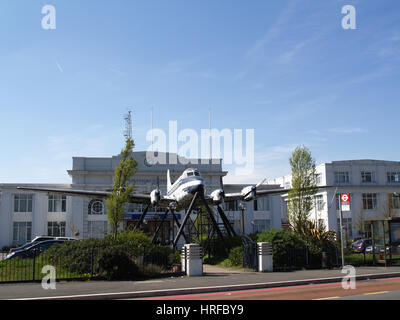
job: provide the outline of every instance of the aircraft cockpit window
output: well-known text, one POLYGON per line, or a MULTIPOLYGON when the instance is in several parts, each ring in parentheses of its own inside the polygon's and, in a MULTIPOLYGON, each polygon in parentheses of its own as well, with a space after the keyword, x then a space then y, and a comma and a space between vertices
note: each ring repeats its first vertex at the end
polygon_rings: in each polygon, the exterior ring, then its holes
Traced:
POLYGON ((200 176, 199 172, 195 171, 194 174, 196 176, 200 176))
POLYGON ((188 171, 187 176, 193 176, 193 172, 189 172, 188 171))

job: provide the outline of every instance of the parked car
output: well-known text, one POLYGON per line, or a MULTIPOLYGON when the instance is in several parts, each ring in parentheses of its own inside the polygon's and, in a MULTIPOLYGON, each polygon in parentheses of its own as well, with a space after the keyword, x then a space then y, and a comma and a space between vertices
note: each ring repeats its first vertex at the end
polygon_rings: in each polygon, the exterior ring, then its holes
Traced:
POLYGON ((361 239, 359 240, 358 240, 351 245, 353 249, 354 252, 361 253, 365 253, 363 252, 367 249, 366 248, 372 245, 372 240, 370 239, 361 239))
POLYGON ((19 250, 9 253, 5 258, 5 260, 15 258, 15 257, 30 258, 41 253, 49 248, 56 243, 63 243, 69 240, 54 239, 52 240, 48 240, 40 241, 33 243, 31 243, 31 245, 19 250))
POLYGON ((32 241, 28 242, 23 245, 19 247, 14 248, 10 248, 9 253, 10 254, 13 252, 19 251, 25 249, 33 244, 44 241, 53 240, 64 240, 66 241, 77 240, 77 239, 69 237, 62 237, 44 236, 36 236, 32 241))
MULTIPOLYGON (((376 254, 380 253, 384 253, 384 249, 383 246, 381 246, 375 245, 375 252, 376 254)), ((373 252, 372 248, 373 249, 372 245, 369 246, 365 249, 365 253, 372 254, 373 252)), ((386 246, 386 253, 389 254, 390 252, 390 247, 388 246, 386 246)), ((393 250, 392 253, 394 253, 393 250)))

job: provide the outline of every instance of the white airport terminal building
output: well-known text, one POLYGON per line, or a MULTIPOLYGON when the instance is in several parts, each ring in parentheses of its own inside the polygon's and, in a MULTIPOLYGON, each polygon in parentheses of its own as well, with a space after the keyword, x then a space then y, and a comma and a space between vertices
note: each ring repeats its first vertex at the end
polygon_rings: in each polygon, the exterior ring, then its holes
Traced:
MULTIPOLYGON (((328 188, 321 188, 316 195, 314 208, 309 217, 314 220, 323 220, 324 224, 328 230, 333 230, 340 234, 340 204, 339 195, 343 193, 350 194, 350 211, 343 211, 343 226, 345 230, 346 239, 352 239, 360 237, 369 236, 368 224, 365 223, 367 219, 400 216, 400 162, 394 161, 370 160, 350 160, 346 161, 336 161, 321 164, 316 167, 318 186, 331 186, 328 188)), ((269 180, 268 183, 273 184, 278 184, 286 189, 291 187, 291 175, 269 180)), ((287 195, 282 196, 283 204, 283 223, 287 223, 287 217, 286 213, 287 207, 284 203, 287 201, 287 195)))
MULTIPOLYGON (((104 201, 100 199, 92 199, 85 197, 69 196, 17 190, 18 187, 74 188, 96 190, 108 190, 112 188, 115 167, 119 164, 120 155, 107 158, 74 157, 72 169, 67 171, 72 180, 72 184, 0 184, 0 251, 3 247, 21 245, 39 235, 68 236, 82 239, 103 237, 107 233, 108 225, 104 201)), ((352 160, 348 161, 335 161, 317 166, 318 186, 331 186, 319 190, 316 196, 316 206, 310 216, 313 219, 322 219, 329 230, 339 231, 339 193, 350 193, 351 205, 350 211, 343 212, 345 230, 348 239, 364 236, 365 231, 363 225, 366 219, 383 216, 400 214, 400 162, 375 160, 352 160)), ((146 152, 134 152, 134 157, 138 164, 137 172, 133 179, 137 192, 149 193, 156 188, 158 183, 162 194, 166 193, 166 173, 169 168, 173 182, 187 168, 195 166, 203 176, 207 194, 221 187, 221 181, 228 173, 222 170, 222 160, 205 163, 199 159, 198 165, 192 165, 190 159, 181 159, 178 164, 150 165, 146 160, 146 152)), ((277 194, 245 203, 245 209, 241 212, 238 202, 226 203, 224 208, 227 216, 237 233, 241 234, 243 224, 245 234, 271 229, 278 229, 287 224, 286 206, 287 194, 277 194)), ((126 210, 122 228, 128 228, 136 223, 144 210, 143 206, 138 204, 129 204, 126 210)), ((153 209, 146 216, 144 227, 146 232, 153 232, 159 224, 161 214, 159 210, 153 209)), ((162 242, 167 243, 171 241, 178 230, 173 228, 173 218, 169 215, 160 234, 162 242)), ((262 188, 291 188, 291 175, 282 177, 269 180, 262 188)), ((248 184, 224 184, 225 192, 239 192, 248 184)), ((183 219, 184 212, 177 212, 178 219, 183 219)))
MULTIPOLYGON (((98 199, 91 199, 86 197, 66 196, 37 192, 17 190, 18 187, 65 188, 70 188, 96 190, 111 190, 113 183, 114 171, 120 160, 120 156, 115 156, 108 158, 102 158, 74 157, 72 169, 67 171, 72 180, 71 185, 59 184, 0 184, 0 247, 20 245, 39 235, 65 236, 83 239, 104 237, 108 228, 107 216, 105 212, 105 201, 98 199)), ((193 161, 179 157, 176 164, 161 164, 151 165, 146 160, 146 152, 134 152, 134 157, 138 164, 137 171, 133 179, 137 193, 149 193, 159 185, 162 194, 166 194, 167 176, 167 168, 171 173, 172 182, 178 178, 185 169, 195 166, 201 173, 206 187, 205 191, 208 195, 214 190, 221 188, 221 180, 228 173, 222 170, 222 161, 213 159, 193 161), (189 163, 184 166, 180 163, 189 163)), ((280 196, 259 199, 255 207, 253 202, 246 204, 246 209, 244 213, 244 229, 246 234, 272 228, 281 228, 281 201, 280 196)), ((226 214, 238 234, 242 232, 242 213, 237 202, 226 204, 226 214)), ((139 204, 128 204, 122 228, 132 227, 139 219, 146 206, 139 204)), ((154 232, 159 224, 162 213, 160 209, 153 208, 147 213, 144 228, 145 232, 154 232)), ((169 214, 160 233, 161 241, 167 243, 172 240, 177 231, 176 227, 172 230, 173 220, 169 214)), ((226 192, 238 192, 246 185, 234 185, 228 184, 223 186, 226 192)), ((185 212, 178 212, 177 217, 182 220, 185 212)), ((265 186, 265 188, 273 188, 278 186, 265 186)), ((171 159, 167 154, 166 159, 171 159)))

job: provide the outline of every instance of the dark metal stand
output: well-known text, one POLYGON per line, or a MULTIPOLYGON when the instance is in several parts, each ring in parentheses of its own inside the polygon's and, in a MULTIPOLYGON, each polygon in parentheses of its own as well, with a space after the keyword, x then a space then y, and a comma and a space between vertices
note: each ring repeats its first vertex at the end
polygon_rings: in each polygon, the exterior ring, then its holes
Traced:
POLYGON ((222 208, 218 205, 217 208, 223 222, 229 236, 236 236, 236 233, 230 223, 228 218, 226 216, 222 208))
POLYGON ((152 243, 155 243, 155 241, 162 226, 163 226, 164 222, 168 215, 170 209, 168 207, 164 214, 161 221, 154 234, 152 239, 152 243))
POLYGON ((184 219, 181 225, 175 238, 173 243, 173 247, 176 247, 178 241, 180 237, 183 233, 183 230, 190 215, 194 207, 194 206, 199 194, 199 192, 196 192, 185 215, 184 219))
MULTIPOLYGON (((208 213, 214 229, 217 233, 218 236, 222 242, 224 242, 223 235, 213 214, 213 213, 205 199, 203 192, 198 191, 200 192, 196 192, 186 213, 183 221, 175 238, 173 243, 173 247, 175 248, 179 239, 181 235, 185 236, 185 240, 188 240, 184 234, 184 227, 185 227, 199 197, 206 209, 208 213)), ((229 222, 221 207, 219 208, 219 212, 229 235, 233 231, 233 234, 235 234, 229 223, 229 222), (221 214, 222 211, 222 216, 221 214)))
POLYGON ((145 210, 141 216, 140 220, 138 221, 134 227, 133 231, 135 231, 140 227, 143 222, 148 211, 150 207, 150 205, 148 205, 145 210))

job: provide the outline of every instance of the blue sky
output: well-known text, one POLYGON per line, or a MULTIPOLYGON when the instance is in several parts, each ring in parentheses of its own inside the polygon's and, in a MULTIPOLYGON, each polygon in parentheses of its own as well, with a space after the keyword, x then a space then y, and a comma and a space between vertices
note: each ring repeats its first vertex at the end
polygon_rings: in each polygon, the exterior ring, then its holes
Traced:
POLYGON ((70 179, 66 172, 72 165, 72 156, 111 156, 119 153, 123 145, 123 115, 129 106, 133 109, 136 150, 147 150, 149 143, 144 139, 150 127, 150 108, 154 108, 154 126, 167 130, 169 120, 177 120, 179 129, 190 128, 197 130, 208 127, 208 109, 212 109, 212 127, 219 129, 255 129, 255 173, 247 177, 228 175, 226 182, 257 182, 264 177, 273 178, 290 172, 288 159, 295 146, 303 144, 309 147, 317 163, 348 159, 372 159, 399 160, 398 143, 400 47, 400 3, 395 0, 369 1, 301 0, 258 1, 164 0, 152 1, 3 0, 0 4, 0 175, 0 183, 27 182, 69 183, 70 179), (344 30, 341 25, 343 5, 352 4, 356 8, 357 30, 344 30), (43 30, 41 8, 48 3, 56 8, 56 30, 43 30))

